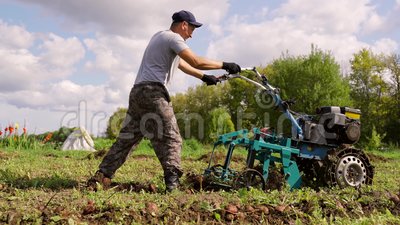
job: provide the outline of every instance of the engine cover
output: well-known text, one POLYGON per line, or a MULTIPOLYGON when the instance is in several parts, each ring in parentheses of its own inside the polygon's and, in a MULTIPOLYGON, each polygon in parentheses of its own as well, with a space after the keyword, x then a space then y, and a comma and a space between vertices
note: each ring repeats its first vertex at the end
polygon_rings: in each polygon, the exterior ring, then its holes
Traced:
POLYGON ((321 107, 316 110, 317 115, 311 119, 300 123, 304 132, 304 139, 317 144, 333 144, 337 145, 346 144, 353 144, 357 142, 360 138, 361 132, 361 125, 359 120, 361 113, 359 109, 353 109, 346 107, 329 106, 327 107, 321 107))
POLYGON ((361 134, 361 127, 359 122, 354 122, 347 124, 345 127, 344 134, 341 134, 342 141, 345 143, 352 144, 356 143, 360 138, 361 134))

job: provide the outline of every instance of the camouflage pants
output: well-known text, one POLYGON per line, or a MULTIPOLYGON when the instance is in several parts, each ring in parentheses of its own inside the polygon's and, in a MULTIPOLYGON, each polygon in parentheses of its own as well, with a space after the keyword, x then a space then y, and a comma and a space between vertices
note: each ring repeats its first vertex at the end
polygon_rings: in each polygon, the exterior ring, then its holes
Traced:
POLYGON ((134 86, 131 91, 129 99, 129 106, 126 117, 119 135, 116 141, 112 146, 104 158, 99 167, 100 171, 108 177, 113 177, 114 173, 125 162, 129 155, 135 148, 142 139, 144 137, 148 138, 151 142, 157 156, 161 164, 165 174, 171 174, 182 175, 181 162, 181 153, 182 141, 177 123, 169 97, 167 90, 161 83, 147 82, 134 86))

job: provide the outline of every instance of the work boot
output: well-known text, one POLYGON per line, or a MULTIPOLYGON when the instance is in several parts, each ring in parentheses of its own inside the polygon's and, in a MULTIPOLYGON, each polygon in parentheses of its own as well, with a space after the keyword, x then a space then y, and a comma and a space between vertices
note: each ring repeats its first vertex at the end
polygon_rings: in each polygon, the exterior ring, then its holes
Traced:
POLYGON ((171 192, 179 187, 179 178, 176 174, 176 176, 171 176, 165 177, 166 191, 167 192, 171 192))
POLYGON ((94 191, 98 191, 97 190, 98 185, 101 185, 103 188, 105 190, 109 188, 111 184, 111 178, 110 178, 106 176, 100 171, 98 170, 87 182, 87 187, 92 190, 94 191))
POLYGON ((179 184, 179 179, 182 175, 183 174, 181 171, 173 170, 169 170, 164 172, 164 176, 166 187, 166 192, 171 192, 179 187, 180 183, 179 184))

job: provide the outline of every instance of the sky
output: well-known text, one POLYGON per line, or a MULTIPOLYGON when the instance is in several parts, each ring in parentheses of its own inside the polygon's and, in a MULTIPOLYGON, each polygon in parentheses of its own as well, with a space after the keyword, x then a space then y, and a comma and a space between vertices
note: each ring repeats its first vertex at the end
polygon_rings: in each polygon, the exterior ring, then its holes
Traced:
MULTIPOLYGON (((349 61, 353 54, 365 47, 377 53, 400 54, 400 0, 341 0, 331 1, 309 0, 264 1, 260 0, 245 1, 237 0, 156 0, 121 0, 117 1, 103 0, 0 0, 0 129, 16 123, 27 128, 28 132, 38 134, 48 131, 56 130, 62 126, 83 126, 92 134, 96 136, 102 135, 106 129, 108 118, 120 107, 127 107, 129 94, 134 82, 144 50, 151 36, 158 31, 169 29, 172 13, 184 9, 192 12, 198 21, 204 24, 201 28, 195 30, 192 39, 187 40, 188 44, 197 55, 221 61, 235 62, 244 67, 249 67, 266 65, 287 52, 292 55, 308 55, 312 44, 325 51, 330 51, 341 66, 344 73, 348 73, 349 61)), ((202 84, 201 80, 177 72, 168 88, 172 94, 186 91, 190 87, 202 84)), ((221 69, 206 74, 224 74, 221 69)))

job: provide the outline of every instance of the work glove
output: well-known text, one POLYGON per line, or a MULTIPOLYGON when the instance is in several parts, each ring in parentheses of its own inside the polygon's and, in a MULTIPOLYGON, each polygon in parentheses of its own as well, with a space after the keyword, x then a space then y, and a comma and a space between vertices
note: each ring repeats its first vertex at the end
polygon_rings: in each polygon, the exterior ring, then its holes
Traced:
POLYGON ((208 85, 216 85, 219 81, 217 77, 210 75, 208 75, 204 74, 202 78, 200 79, 208 85))
POLYGON ((222 69, 226 70, 229 74, 235 74, 241 72, 241 68, 238 64, 234 63, 227 62, 223 62, 222 69))

